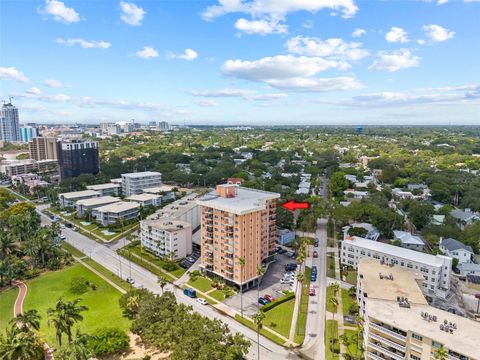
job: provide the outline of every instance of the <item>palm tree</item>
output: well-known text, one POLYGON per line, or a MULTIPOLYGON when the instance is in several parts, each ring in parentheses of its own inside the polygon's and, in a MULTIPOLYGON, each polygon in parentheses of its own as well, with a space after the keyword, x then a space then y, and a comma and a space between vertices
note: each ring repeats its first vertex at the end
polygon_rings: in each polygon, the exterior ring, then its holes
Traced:
POLYGON ((14 324, 12 324, 11 328, 6 330, 5 336, 0 336, 0 358, 3 360, 38 360, 43 359, 44 356, 43 347, 37 335, 30 332, 23 332, 14 324))
POLYGON ((40 322, 41 316, 39 315, 37 310, 33 309, 27 311, 22 314, 15 316, 17 317, 13 319, 9 322, 12 323, 21 323, 20 330, 24 332, 28 332, 28 331, 33 329, 38 331, 40 327, 40 322))
POLYGON ((83 320, 83 316, 79 313, 88 310, 88 307, 83 305, 77 305, 82 299, 76 299, 66 303, 65 310, 66 319, 67 327, 67 332, 68 342, 71 343, 72 341, 72 335, 71 330, 73 325, 77 322, 83 320))
POLYGON ((337 296, 339 291, 340 287, 339 283, 336 282, 331 285, 331 286, 335 296, 337 296))
POLYGON ((77 329, 77 333, 75 339, 69 344, 67 348, 62 349, 59 357, 63 360, 87 360, 91 358, 94 354, 92 350, 88 347, 87 342, 92 336, 84 334, 81 334, 77 329))
POLYGON ((133 316, 135 318, 138 313, 139 307, 139 296, 137 295, 133 295, 128 298, 126 303, 126 307, 128 310, 133 316))
POLYGON ((244 257, 240 257, 242 258, 239 258, 238 263, 241 268, 241 279, 240 284, 241 302, 241 317, 243 317, 243 281, 244 275, 243 277, 244 268, 246 261, 244 257))
POLYGON ((163 276, 158 276, 157 282, 160 287, 161 287, 162 293, 162 295, 164 291, 164 287, 167 285, 167 281, 165 277, 163 276))
POLYGON ((253 316, 254 324, 256 325, 257 335, 257 350, 258 360, 260 357, 260 353, 259 334, 260 330, 262 327, 263 320, 264 320, 266 316, 264 312, 263 311, 259 311, 253 316))
POLYGON ((357 315, 356 317, 357 335, 357 351, 356 356, 359 360, 361 357, 361 353, 360 338, 360 334, 363 333, 364 319, 361 315, 357 315), (359 354, 359 350, 360 352, 360 357, 359 354))
POLYGON ((48 322, 49 327, 52 323, 55 328, 57 340, 60 348, 61 346, 62 338, 62 334, 65 333, 68 338, 68 342, 71 343, 72 339, 72 335, 71 330, 73 325, 77 322, 83 320, 83 316, 79 313, 87 310, 89 308, 83 305, 77 305, 82 299, 76 299, 65 303, 61 297, 57 301, 54 309, 50 308, 47 309, 47 313, 50 318, 48 322))
POLYGON ((435 350, 434 354, 434 358, 437 360, 447 360, 448 358, 448 351, 442 346, 435 350))
POLYGON ((335 317, 335 313, 337 312, 338 305, 338 301, 336 297, 334 296, 333 296, 329 298, 329 302, 332 306, 334 310, 332 313, 332 333, 331 331, 333 343, 334 344, 336 340, 334 330, 335 317))
MULTIPOLYGON (((265 271, 266 270, 262 267, 260 266, 258 267, 257 268, 256 273, 258 277, 257 284, 257 296, 259 299, 259 289, 261 277, 264 275, 265 271)), ((260 305, 257 300, 257 306, 259 309, 260 305)))

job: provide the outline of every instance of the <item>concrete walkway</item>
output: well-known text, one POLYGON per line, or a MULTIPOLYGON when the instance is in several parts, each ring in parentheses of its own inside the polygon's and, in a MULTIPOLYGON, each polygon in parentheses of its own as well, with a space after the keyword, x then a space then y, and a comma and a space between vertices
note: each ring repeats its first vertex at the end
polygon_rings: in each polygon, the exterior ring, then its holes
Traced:
MULTIPOLYGON (((340 346, 340 353, 339 358, 343 360, 343 354, 345 354, 347 349, 341 340, 344 334, 344 326, 343 311, 342 290, 341 285, 336 296, 338 301, 336 317, 338 322, 338 339, 340 346)), ((340 261, 339 256, 338 242, 336 228, 334 228, 334 248, 335 270, 335 275, 339 285, 341 282, 340 261)))
POLYGON ((104 280, 113 287, 115 288, 123 294, 125 294, 127 291, 115 283, 92 267, 88 264, 83 261, 82 258, 74 257, 74 259, 80 263, 85 267, 91 271, 104 280))

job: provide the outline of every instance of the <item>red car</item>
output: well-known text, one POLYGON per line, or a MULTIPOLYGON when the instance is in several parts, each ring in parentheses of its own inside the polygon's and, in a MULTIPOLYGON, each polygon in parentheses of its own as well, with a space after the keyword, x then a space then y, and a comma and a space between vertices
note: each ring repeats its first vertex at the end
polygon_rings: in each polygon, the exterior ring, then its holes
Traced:
POLYGON ((315 288, 314 287, 310 287, 309 290, 309 295, 311 296, 315 296, 316 294, 315 288))
POLYGON ((270 302, 273 302, 275 299, 271 296, 267 294, 266 293, 263 297, 270 302))
POLYGON ((314 258, 318 258, 318 252, 317 251, 313 251, 313 256, 314 258))

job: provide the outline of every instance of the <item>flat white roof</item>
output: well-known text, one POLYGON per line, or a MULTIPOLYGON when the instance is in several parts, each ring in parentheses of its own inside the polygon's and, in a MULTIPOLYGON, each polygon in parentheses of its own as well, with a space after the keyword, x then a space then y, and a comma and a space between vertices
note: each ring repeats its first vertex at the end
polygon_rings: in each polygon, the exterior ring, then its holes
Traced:
POLYGON ((200 205, 226 211, 240 215, 251 212, 264 209, 264 205, 265 201, 279 198, 280 194, 276 193, 252 189, 239 186, 236 189, 236 196, 228 198, 226 197, 220 197, 215 190, 200 198, 197 202, 200 205))
POLYGON ((186 212, 198 206, 197 201, 197 194, 193 194, 177 200, 156 211, 156 212, 148 217, 148 219, 154 219, 164 217, 178 218, 186 212))
POLYGON ((344 242, 346 245, 351 244, 363 248, 384 253, 395 257, 402 258, 408 260, 433 266, 439 266, 442 264, 436 261, 437 257, 444 257, 441 255, 436 255, 436 256, 417 251, 404 248, 376 241, 374 241, 355 236, 350 238, 345 239, 344 242))
POLYGON ((103 206, 96 209, 96 211, 101 212, 105 212, 118 213, 129 210, 141 207, 138 203, 134 202, 126 202, 120 201, 115 203, 103 206))
POLYGON ((87 188, 87 189, 92 190, 101 190, 113 188, 120 188, 120 185, 118 184, 111 183, 107 183, 103 184, 88 185, 87 188))
POLYGON ((85 191, 80 191, 64 193, 59 194, 59 197, 62 197, 61 196, 67 199, 72 199, 89 196, 95 196, 100 194, 96 191, 92 190, 83 190, 85 191))
POLYGON ((155 220, 151 219, 143 220, 142 223, 153 228, 161 230, 172 231, 176 231, 184 229, 191 229, 191 224, 187 222, 167 217, 156 219, 155 220))
POLYGON ((132 201, 137 201, 142 202, 151 200, 155 200, 160 199, 160 196, 158 195, 146 193, 141 193, 143 194, 135 194, 125 198, 125 200, 132 201))
POLYGON ((161 192, 171 192, 175 187, 176 186, 166 185, 161 185, 157 187, 152 187, 143 189, 143 192, 146 193, 152 193, 157 194, 161 192))
POLYGON ((159 172, 146 171, 144 172, 129 173, 121 174, 122 178, 124 177, 133 178, 138 178, 156 176, 161 176, 161 173, 159 172))
POLYGON ((85 199, 77 201, 77 207, 78 205, 87 206, 93 206, 97 205, 108 204, 120 201, 120 199, 115 197, 109 196, 102 196, 100 197, 95 197, 87 199, 85 199))

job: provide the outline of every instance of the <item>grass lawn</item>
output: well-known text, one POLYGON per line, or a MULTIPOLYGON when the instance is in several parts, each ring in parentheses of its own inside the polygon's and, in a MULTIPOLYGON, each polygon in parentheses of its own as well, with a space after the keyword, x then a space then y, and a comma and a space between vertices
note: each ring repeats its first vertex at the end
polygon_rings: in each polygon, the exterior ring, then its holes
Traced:
POLYGON ((289 336, 291 324, 294 309, 295 301, 295 297, 265 312, 266 316, 264 320, 264 324, 273 330, 288 338, 289 336))
POLYGON ((346 282, 352 285, 357 285, 357 271, 355 270, 348 270, 348 273, 346 277, 346 282))
POLYGON ((334 278, 336 277, 335 270, 335 262, 334 253, 332 252, 328 252, 327 255, 327 277, 334 278))
POLYGON ((311 268, 307 267, 305 269, 305 282, 303 285, 301 298, 300 302, 295 334, 294 339, 295 343, 302 344, 304 340, 305 336, 305 328, 307 319, 308 311, 309 296, 308 292, 310 284, 311 268))
POLYGON ((332 304, 330 303, 329 299, 333 297, 334 295, 334 293, 332 285, 331 285, 327 287, 326 298, 326 310, 330 312, 335 312, 335 310, 332 304))
POLYGON ((5 328, 9 326, 10 321, 13 317, 13 308, 16 298, 18 294, 18 288, 16 287, 14 288, 0 292, 0 334, 3 334, 5 332, 5 328))
POLYGON ((174 278, 167 273, 165 273, 157 268, 157 267, 153 266, 148 262, 142 260, 132 255, 130 255, 128 251, 120 250, 119 249, 119 254, 137 264, 148 270, 158 276, 164 277, 168 282, 172 282, 176 280, 174 278))
POLYGON ((206 292, 212 289, 211 282, 212 284, 211 280, 205 277, 203 277, 199 276, 193 283, 190 279, 188 282, 189 285, 202 292, 206 292))
MULTIPOLYGON (((347 348, 347 352, 350 356, 355 357, 357 354, 357 332, 358 331, 345 329, 344 332, 344 337, 345 335, 349 339, 347 348)), ((362 341, 362 338, 358 340, 362 341)))
POLYGON ((337 342, 335 348, 339 349, 338 328, 338 324, 336 320, 335 321, 331 320, 327 320, 326 323, 326 335, 325 340, 326 358, 327 360, 338 359, 339 359, 339 355, 333 352, 332 351, 330 344, 330 340, 333 337, 337 339, 337 342), (333 326, 333 334, 332 331, 332 322, 334 323, 333 326))
POLYGON ((85 259, 83 259, 84 262, 93 268, 111 281, 120 287, 127 291, 131 289, 131 285, 126 282, 116 275, 93 260, 89 258, 85 259))
POLYGON ((47 326, 48 318, 46 312, 47 308, 54 307, 56 300, 62 296, 65 300, 71 300, 77 298, 82 298, 81 304, 88 306, 89 310, 82 313, 84 320, 78 324, 78 328, 85 333, 89 333, 96 329, 104 326, 120 328, 124 330, 128 330, 130 325, 130 321, 122 316, 122 312, 118 304, 118 300, 121 294, 102 279, 80 264, 76 264, 72 266, 59 271, 48 273, 32 280, 27 281, 28 291, 24 304, 24 310, 37 309, 42 317, 41 322, 40 334, 44 337, 50 345, 55 345, 55 333, 53 328, 47 326), (97 290, 90 290, 83 294, 79 295, 72 294, 69 290, 71 280, 77 277, 83 277, 87 280, 92 282, 97 286, 97 290))
POLYGON ((348 293, 348 290, 342 289, 341 288, 342 299, 343 311, 343 315, 348 315, 349 313, 349 308, 351 305, 356 303, 356 301, 355 299, 350 297, 348 293))
MULTIPOLYGON (((268 331, 264 329, 260 329, 260 334, 264 336, 274 342, 278 344, 284 346, 282 345, 286 342, 284 340, 268 331)), ((239 314, 236 314, 235 319, 236 320, 242 324, 256 331, 256 327, 254 323, 246 318, 242 318, 239 314)))
POLYGON ((84 257, 85 255, 85 254, 68 243, 66 242, 62 242, 62 248, 70 253, 74 256, 80 258, 84 257))

